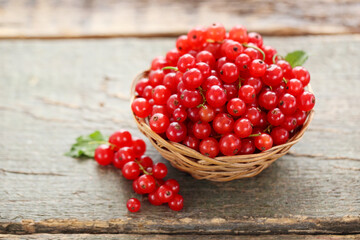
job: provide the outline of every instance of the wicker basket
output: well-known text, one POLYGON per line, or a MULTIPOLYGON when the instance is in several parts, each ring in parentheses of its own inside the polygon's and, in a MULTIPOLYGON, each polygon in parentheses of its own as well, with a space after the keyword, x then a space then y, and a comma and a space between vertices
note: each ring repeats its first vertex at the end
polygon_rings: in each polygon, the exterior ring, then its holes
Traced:
MULTIPOLYGON (((171 163, 171 165, 180 170, 188 173, 197 179, 206 179, 211 181, 224 182, 242 178, 246 178, 255 176, 264 170, 273 162, 287 153, 291 147, 299 141, 308 127, 314 115, 314 110, 310 111, 302 128, 284 144, 273 147, 266 151, 259 153, 247 155, 225 156, 210 158, 200 153, 181 144, 168 141, 152 131, 147 122, 148 119, 139 118, 134 115, 135 121, 140 131, 146 136, 161 155, 171 163)), ((135 86, 137 81, 148 75, 149 71, 145 71, 136 76, 132 84, 131 93, 131 103, 135 97, 135 86)), ((313 92, 309 84, 309 91, 313 92)))

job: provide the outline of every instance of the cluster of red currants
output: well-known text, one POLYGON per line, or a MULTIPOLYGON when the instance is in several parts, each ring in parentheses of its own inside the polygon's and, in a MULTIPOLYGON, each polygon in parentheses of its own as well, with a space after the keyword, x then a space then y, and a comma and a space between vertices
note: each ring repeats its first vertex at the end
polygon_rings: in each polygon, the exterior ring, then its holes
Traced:
MULTIPOLYGON (((153 205, 160 205, 167 202, 169 206, 172 210, 178 211, 183 208, 183 197, 178 194, 180 188, 178 183, 175 179, 163 180, 166 177, 168 170, 165 164, 161 163, 154 164, 151 158, 145 155, 146 145, 142 139, 133 137, 128 131, 119 131, 114 133, 109 137, 108 144, 102 144, 96 148, 94 158, 101 165, 106 165, 113 164, 116 168, 121 169, 123 177, 129 180, 133 180, 132 186, 134 191, 139 194, 148 194, 148 200, 153 205)), ((127 203, 127 207, 130 212, 135 212, 139 211, 141 205, 139 200, 135 198, 131 198, 127 203)))
POLYGON ((284 144, 304 123, 308 113, 315 106, 315 96, 304 88, 310 83, 310 74, 304 67, 300 66, 293 67, 279 55, 273 47, 264 45, 261 34, 253 32, 248 33, 245 27, 238 25, 227 32, 222 24, 214 24, 207 28, 197 27, 177 39, 175 48, 166 53, 166 57, 157 57, 152 61, 151 68, 148 76, 138 81, 135 89, 138 97, 132 102, 132 110, 137 117, 142 118, 150 117, 149 124, 152 130, 164 138, 174 142, 179 142, 209 157, 215 157, 220 154, 228 156, 243 154, 251 154, 257 151, 265 151, 276 145, 284 144))

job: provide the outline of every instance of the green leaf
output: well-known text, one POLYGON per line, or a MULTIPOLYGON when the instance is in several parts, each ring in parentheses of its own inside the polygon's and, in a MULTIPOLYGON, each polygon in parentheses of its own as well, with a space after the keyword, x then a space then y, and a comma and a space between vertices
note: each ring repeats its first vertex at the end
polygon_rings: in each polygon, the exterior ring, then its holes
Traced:
POLYGON ((88 157, 93 158, 95 150, 99 145, 104 144, 108 144, 107 140, 105 138, 101 133, 100 131, 96 131, 86 136, 81 136, 77 138, 75 143, 71 146, 70 150, 66 153, 64 154, 67 156, 79 158, 80 157, 88 157))
POLYGON ((304 64, 308 58, 308 54, 305 52, 301 50, 298 50, 287 54, 285 58, 285 59, 293 68, 297 66, 300 66, 304 64))

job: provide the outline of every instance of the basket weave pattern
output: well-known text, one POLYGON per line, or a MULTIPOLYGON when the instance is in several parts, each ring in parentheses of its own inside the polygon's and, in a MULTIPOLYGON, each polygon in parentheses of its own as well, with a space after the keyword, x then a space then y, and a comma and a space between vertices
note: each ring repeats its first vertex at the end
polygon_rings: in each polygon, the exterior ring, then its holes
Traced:
MULTIPOLYGON (((301 129, 284 144, 273 147, 266 151, 259 153, 247 155, 225 156, 210 158, 202 154, 179 143, 175 143, 164 139, 160 136, 151 130, 148 124, 148 119, 139 118, 134 115, 135 121, 140 131, 149 139, 151 143, 163 157, 169 161, 171 165, 180 170, 188 173, 197 179, 205 179, 213 181, 224 182, 242 178, 246 178, 255 176, 264 170, 273 162, 287 153, 293 145, 297 143, 302 137, 309 125, 315 112, 313 110, 309 112, 306 120, 301 129)), ((135 97, 135 86, 138 80, 148 75, 149 71, 145 71, 136 76, 132 84, 131 93, 131 103, 135 97)), ((310 92, 312 92, 310 84, 308 87, 310 92)))

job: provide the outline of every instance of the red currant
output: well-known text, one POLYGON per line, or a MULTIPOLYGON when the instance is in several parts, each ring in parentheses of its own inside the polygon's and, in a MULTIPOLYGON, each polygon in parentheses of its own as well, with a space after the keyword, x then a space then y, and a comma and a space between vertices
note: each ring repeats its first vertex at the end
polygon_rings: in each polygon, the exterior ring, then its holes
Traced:
POLYGON ((233 98, 228 102, 227 107, 228 114, 229 113, 233 116, 238 117, 244 114, 246 110, 246 106, 244 101, 242 99, 238 98, 233 98))
POLYGON ((239 96, 245 103, 249 103, 253 102, 256 96, 256 92, 254 87, 250 85, 243 85, 239 90, 239 96))
POLYGON ((262 91, 264 92, 260 93, 258 100, 259 105, 267 110, 273 109, 273 108, 277 106, 278 102, 277 100, 277 96, 275 92, 271 91, 262 91))
POLYGON ((141 190, 141 192, 146 193, 150 193, 154 191, 156 187, 156 183, 154 178, 153 176, 144 174, 139 177, 137 181, 138 181, 138 184, 141 190))
POLYGON ((281 127, 277 127, 273 129, 272 129, 271 133, 271 137, 273 138, 274 145, 280 145, 286 143, 289 138, 289 133, 285 128, 281 127))
POLYGON ((163 81, 163 79, 165 75, 163 71, 159 69, 157 70, 150 71, 149 76, 149 82, 152 87, 156 87, 156 86, 161 84, 163 81))
POLYGON ((226 32, 225 28, 222 24, 218 23, 214 23, 209 27, 207 28, 206 33, 206 39, 210 39, 216 42, 219 42, 224 40, 226 32))
POLYGON ((211 86, 206 93, 206 100, 210 106, 215 107, 213 108, 224 106, 227 100, 227 97, 225 91, 222 87, 215 85, 213 86, 211 86))
POLYGON ((239 119, 235 122, 234 131, 236 135, 240 138, 245 138, 249 136, 252 132, 252 125, 250 121, 246 118, 243 118, 239 119))
POLYGON ((173 199, 175 195, 175 194, 170 187, 166 185, 163 185, 158 188, 156 193, 158 198, 162 203, 166 203, 173 199))
POLYGON ((169 126, 166 131, 166 135, 169 140, 175 142, 180 142, 184 140, 187 134, 187 129, 185 125, 183 123, 179 122, 172 122, 169 126))
POLYGON ((98 164, 103 165, 109 165, 112 161, 114 157, 114 153, 111 147, 111 146, 103 144, 99 146, 98 146, 95 151, 94 157, 98 164))
POLYGON ((282 70, 280 67, 275 64, 271 64, 266 70, 264 76, 262 77, 263 81, 266 85, 274 87, 280 85, 283 79, 283 75, 282 70))
POLYGON ((227 156, 231 156, 235 155, 240 151, 241 147, 241 140, 234 134, 230 133, 225 135, 220 139, 219 144, 219 146, 221 153, 227 156))
POLYGON ((308 71, 303 67, 301 66, 296 66, 298 67, 294 67, 292 71, 294 78, 300 80, 303 85, 303 87, 305 87, 309 84, 310 80, 310 75, 308 71))
POLYGON ((153 90, 152 98, 154 99, 154 103, 159 105, 164 104, 166 104, 169 97, 170 97, 171 93, 172 92, 163 85, 157 85, 153 90))
POLYGON ((151 111, 151 107, 148 101, 144 98, 136 98, 132 103, 131 108, 135 115, 140 118, 144 118, 150 115, 151 111))
POLYGON ((140 170, 138 164, 132 161, 131 162, 127 162, 123 167, 122 169, 122 173, 125 178, 129 180, 132 180, 137 179, 140 174, 140 170))
POLYGON ((282 124, 284 122, 285 116, 279 108, 275 108, 271 110, 267 113, 267 121, 273 126, 278 126, 282 124))
POLYGON ((259 136, 255 137, 255 144, 256 148, 260 150, 260 151, 264 151, 270 149, 273 145, 273 141, 272 137, 269 134, 263 133, 259 136))
POLYGON ((199 121, 194 124, 193 131, 194 136, 199 139, 204 139, 210 136, 211 132, 211 125, 207 122, 206 122, 199 121))
POLYGON ((217 114, 213 122, 213 128, 217 133, 222 134, 230 133, 233 130, 234 126, 234 121, 230 114, 222 113, 218 113, 220 114, 217 114))
POLYGON ((196 56, 196 63, 201 62, 205 63, 212 68, 214 68, 215 64, 215 60, 216 61, 213 55, 213 54, 208 51, 203 51, 199 52, 196 56))
POLYGON ((117 151, 121 148, 127 146, 131 146, 132 144, 132 138, 131 133, 125 130, 121 130, 112 134, 109 138, 109 143, 113 145, 114 146, 112 146, 115 151, 117 151))
POLYGON ((225 82, 226 83, 232 83, 236 81, 239 77, 239 72, 237 66, 233 63, 227 62, 229 63, 225 63, 221 66, 220 71, 219 70, 221 80, 225 82))
POLYGON ((278 105, 280 110, 286 115, 290 115, 294 113, 296 111, 297 103, 296 99, 293 95, 286 93, 281 97, 278 105))
POLYGON ((302 84, 300 80, 296 79, 290 79, 287 83, 285 87, 287 93, 288 93, 296 97, 304 92, 304 89, 302 84))
POLYGON ((153 162, 151 158, 148 156, 144 155, 142 156, 141 156, 138 162, 144 169, 146 169, 153 166, 153 162))
POLYGON ((181 195, 177 194, 173 197, 173 199, 168 202, 168 204, 170 208, 171 209, 175 211, 178 211, 182 210, 183 206, 183 197, 181 195))
POLYGON ((133 138, 132 142, 132 146, 134 153, 135 157, 140 157, 145 153, 146 149, 146 145, 144 141, 142 139, 138 138, 133 138))
POLYGON ((153 175, 151 175, 157 179, 161 179, 165 177, 166 177, 166 176, 168 172, 168 170, 165 164, 163 163, 156 163, 153 167, 153 175))
POLYGON ((215 117, 215 113, 214 109, 207 105, 204 105, 204 106, 200 108, 199 113, 200 120, 206 122, 211 122, 215 117))
POLYGON ((122 169, 125 164, 127 163, 135 160, 135 154, 132 147, 123 147, 118 151, 116 152, 112 162, 115 167, 119 169, 122 169))
POLYGON ((249 70, 251 75, 254 77, 260 77, 264 75, 266 71, 266 66, 265 62, 259 59, 255 59, 251 62, 249 70))
POLYGON ((131 212, 138 212, 140 210, 141 206, 141 204, 139 200, 135 198, 130 198, 127 202, 127 209, 131 212))
POLYGON ((200 145, 199 139, 193 136, 186 136, 182 143, 186 146, 196 151, 199 151, 199 143, 200 145))
POLYGON ((254 141, 253 139, 245 138, 246 139, 242 139, 241 148, 239 152, 239 154, 244 155, 250 154, 254 153, 256 149, 255 146, 254 141))
POLYGON ((201 93, 197 90, 191 90, 185 89, 185 90, 181 92, 180 99, 181 104, 186 107, 188 108, 192 108, 196 107, 200 104, 202 103, 203 99, 201 93))
POLYGON ((173 179, 168 179, 170 180, 165 181, 164 185, 168 186, 173 192, 175 194, 177 194, 179 192, 180 188, 180 186, 177 180, 173 179))
POLYGON ((297 100, 298 104, 298 108, 303 111, 308 111, 312 110, 315 104, 315 96, 311 93, 307 91, 305 91, 300 95, 298 96, 297 100))
POLYGON ((237 66, 239 71, 241 72, 246 71, 248 70, 251 63, 251 59, 247 54, 243 53, 240 54, 240 55, 236 57, 235 61, 235 65, 237 66))
POLYGON ((203 77, 200 71, 196 68, 191 68, 193 69, 190 69, 183 74, 183 81, 185 88, 189 89, 193 89, 197 88, 201 85, 203 81, 203 77))
POLYGON ((169 125, 170 124, 169 119, 166 115, 159 113, 157 113, 152 116, 149 121, 150 128, 156 133, 164 133, 167 129, 169 125))
POLYGON ((196 62, 194 57, 193 56, 189 54, 184 54, 186 55, 181 56, 178 61, 177 66, 178 70, 182 72, 186 72, 186 70, 191 68, 195 67, 196 62))
POLYGON ((185 53, 183 52, 188 52, 190 49, 191 48, 188 41, 188 37, 186 35, 182 35, 180 36, 179 36, 176 42, 176 46, 179 51, 185 53))
POLYGON ((240 25, 235 25, 229 32, 229 39, 231 39, 240 43, 247 43, 248 41, 248 37, 247 30, 244 26, 240 25))
POLYGON ((219 145, 216 139, 209 137, 210 138, 203 139, 201 142, 199 147, 200 153, 208 157, 213 158, 217 156, 219 152, 219 145))

